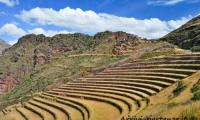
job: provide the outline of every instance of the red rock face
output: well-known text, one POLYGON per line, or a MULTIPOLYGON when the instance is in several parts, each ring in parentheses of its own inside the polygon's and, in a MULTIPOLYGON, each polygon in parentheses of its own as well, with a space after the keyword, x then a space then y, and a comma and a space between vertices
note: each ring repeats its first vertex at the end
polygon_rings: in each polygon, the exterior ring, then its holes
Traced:
POLYGON ((139 45, 139 40, 142 39, 138 37, 138 36, 130 34, 123 32, 119 31, 121 32, 116 32, 114 35, 114 37, 116 41, 116 43, 112 51, 113 53, 118 55, 123 53, 122 52, 122 51, 130 49, 128 48, 131 47, 139 45))
POLYGON ((75 49, 82 48, 83 47, 82 43, 79 42, 73 43, 70 45, 66 44, 63 40, 59 40, 55 41, 52 40, 52 43, 51 41, 49 45, 52 49, 53 50, 57 52, 57 53, 61 53, 68 52, 72 50, 77 50, 75 49))
POLYGON ((4 93, 9 91, 20 82, 20 78, 15 75, 14 73, 10 73, 10 74, 6 76, 4 80, 0 79, 2 84, 0 84, 0 92, 3 93, 4 93), (4 81, 6 82, 3 82, 4 81))
POLYGON ((47 57, 41 56, 37 56, 36 59, 36 64, 38 65, 42 65, 46 63, 46 59, 45 58, 47 57))
POLYGON ((53 58, 53 56, 51 54, 50 50, 46 49, 48 50, 42 49, 35 49, 34 52, 33 61, 34 59, 34 66, 47 64, 50 63, 53 58))
POLYGON ((18 66, 17 68, 12 70, 12 71, 5 75, 1 77, 0 78, 0 94, 3 94, 13 89, 16 85, 20 84, 21 81, 23 76, 24 76, 29 73, 29 72, 33 70, 33 66, 25 66, 21 65, 23 66, 18 66))

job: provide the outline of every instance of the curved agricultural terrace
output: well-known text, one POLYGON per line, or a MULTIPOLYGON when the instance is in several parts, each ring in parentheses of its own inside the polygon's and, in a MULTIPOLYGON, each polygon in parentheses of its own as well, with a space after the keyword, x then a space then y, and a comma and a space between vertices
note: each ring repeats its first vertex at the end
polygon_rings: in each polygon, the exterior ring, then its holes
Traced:
POLYGON ((119 119, 130 117, 135 115, 148 105, 149 101, 148 97, 159 92, 160 91, 176 82, 181 80, 191 75, 200 69, 200 53, 196 54, 172 55, 169 56, 153 58, 146 60, 130 61, 119 66, 111 69, 82 78, 78 78, 78 79, 65 84, 62 87, 45 92, 37 96, 30 100, 22 107, 17 108, 15 114, 17 114, 20 119, 37 120, 43 119, 46 120, 114 120, 121 120, 119 119))

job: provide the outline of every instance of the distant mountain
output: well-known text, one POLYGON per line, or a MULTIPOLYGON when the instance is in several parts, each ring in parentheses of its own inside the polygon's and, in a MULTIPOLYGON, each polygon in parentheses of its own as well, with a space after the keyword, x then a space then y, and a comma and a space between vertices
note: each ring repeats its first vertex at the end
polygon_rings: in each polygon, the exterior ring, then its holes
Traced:
POLYGON ((200 15, 198 16, 187 22, 187 23, 183 25, 179 28, 175 30, 161 38, 159 39, 165 41, 166 41, 179 46, 180 48, 187 49, 194 51, 196 51, 200 52, 200 15))
POLYGON ((2 51, 7 48, 11 47, 11 45, 10 45, 4 41, 0 39, 0 54, 2 54, 2 51))

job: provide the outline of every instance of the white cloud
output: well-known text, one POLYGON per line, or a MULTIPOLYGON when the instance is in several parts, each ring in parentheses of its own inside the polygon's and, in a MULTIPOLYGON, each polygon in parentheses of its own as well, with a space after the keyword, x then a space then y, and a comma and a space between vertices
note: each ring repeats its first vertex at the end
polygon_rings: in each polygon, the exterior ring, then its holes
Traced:
POLYGON ((188 17, 182 17, 181 20, 172 20, 168 21, 168 25, 173 29, 179 28, 180 26, 184 24, 189 20, 193 18, 190 14, 188 17))
POLYGON ((174 5, 181 2, 186 1, 184 0, 156 0, 152 1, 148 1, 147 4, 150 5, 174 5))
POLYGON ((1 13, 0 11, 0 15, 6 15, 6 14, 3 10, 1 13))
POLYGON ((16 25, 12 24, 6 24, 0 28, 0 35, 3 34, 5 34, 16 37, 20 37, 26 34, 26 33, 22 28, 18 28, 16 25))
MULTIPOLYGON (((158 38, 163 36, 173 29, 177 28, 189 20, 190 20, 191 17, 186 17, 179 20, 162 21, 157 18, 146 19, 142 20, 136 19, 132 17, 130 18, 125 17, 121 17, 104 13, 94 13, 96 12, 90 10, 88 11, 84 11, 79 8, 75 9, 70 9, 72 8, 67 7, 58 11, 54 10, 51 8, 41 8, 37 7, 28 11, 23 10, 20 14, 16 15, 15 16, 25 22, 30 24, 31 25, 38 25, 43 26, 52 25, 62 27, 69 28, 75 31, 78 31, 87 33, 94 34, 97 32, 106 31, 104 30, 117 31, 123 31, 138 35, 139 36, 146 38, 158 38)), ((38 29, 33 30, 29 30, 29 32, 35 32, 35 33, 39 32, 51 35, 50 31, 45 32, 41 29, 36 28, 38 29)))
POLYGON ((17 0, 0 0, 0 3, 3 3, 10 7, 14 7, 12 6, 17 5, 19 4, 19 1, 17 0))
POLYGON ((173 5, 184 1, 186 0, 170 0, 164 3, 166 5, 173 5))
POLYGON ((37 35, 40 34, 45 34, 43 35, 51 37, 57 34, 65 34, 72 33, 64 30, 62 31, 55 31, 51 30, 45 31, 44 29, 40 28, 36 28, 32 30, 28 30, 29 34, 33 34, 32 33, 37 35))
POLYGON ((17 43, 18 39, 14 39, 16 40, 12 40, 8 41, 8 44, 13 45, 16 43, 17 43))

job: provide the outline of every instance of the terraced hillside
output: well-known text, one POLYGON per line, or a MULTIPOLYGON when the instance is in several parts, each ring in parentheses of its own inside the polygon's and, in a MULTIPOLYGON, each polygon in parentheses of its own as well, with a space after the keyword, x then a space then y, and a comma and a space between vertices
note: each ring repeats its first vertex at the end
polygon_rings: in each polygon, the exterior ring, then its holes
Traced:
POLYGON ((149 104, 149 96, 153 95, 161 91, 165 88, 172 85, 172 84, 185 78, 191 75, 196 72, 200 69, 200 52, 195 54, 187 54, 171 55, 164 57, 158 57, 145 60, 131 60, 117 67, 114 67, 105 71, 74 80, 62 86, 62 87, 38 94, 28 101, 21 106, 16 106, 16 109, 9 113, 4 110, 5 116, 1 119, 7 118, 11 114, 16 113, 19 117, 19 119, 23 118, 33 120, 37 118, 37 120, 42 119, 49 120, 53 119, 64 120, 107 120, 120 119, 134 116, 143 109, 149 104))

